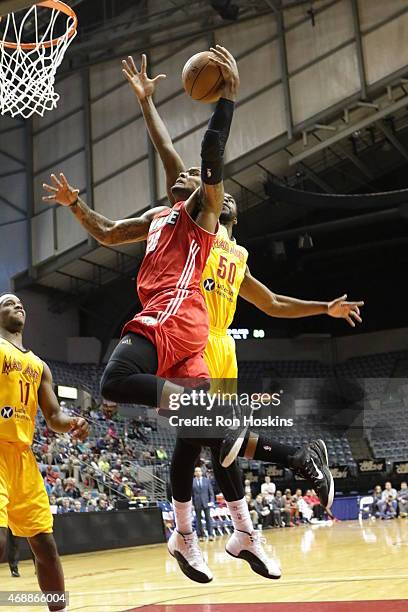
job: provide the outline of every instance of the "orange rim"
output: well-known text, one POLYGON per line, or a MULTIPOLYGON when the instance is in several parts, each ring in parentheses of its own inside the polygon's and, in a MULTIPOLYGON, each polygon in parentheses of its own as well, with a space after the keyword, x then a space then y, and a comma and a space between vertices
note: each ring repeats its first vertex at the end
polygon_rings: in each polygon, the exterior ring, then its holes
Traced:
MULTIPOLYGON (((72 38, 77 30, 78 20, 77 16, 74 10, 63 2, 59 0, 43 0, 36 5, 46 8, 58 10, 60 12, 65 14, 73 19, 73 22, 68 31, 65 35, 59 37, 46 42, 38 43, 27 43, 19 44, 6 41, 0 41, 0 45, 6 48, 13 49, 20 48, 24 50, 32 50, 40 47, 49 48, 53 46, 56 46, 61 39, 68 35, 68 38, 72 38)), ((0 16, 0 23, 2 19, 0 16)))

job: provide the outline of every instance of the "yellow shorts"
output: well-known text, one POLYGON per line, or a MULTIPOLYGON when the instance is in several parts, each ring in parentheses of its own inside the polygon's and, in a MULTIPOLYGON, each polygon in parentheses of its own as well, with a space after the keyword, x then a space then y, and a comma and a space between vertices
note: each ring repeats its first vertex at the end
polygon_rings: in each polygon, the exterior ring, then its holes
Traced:
POLYGON ((52 533, 53 523, 53 518, 43 480, 38 468, 34 455, 29 447, 21 447, 13 443, 0 442, 0 527, 9 527, 14 535, 22 537, 32 537, 40 533, 52 533))
POLYGON ((207 345, 204 354, 204 359, 209 370, 210 376, 215 385, 219 385, 224 391, 232 393, 236 391, 236 381, 238 373, 235 345, 234 339, 227 334, 225 330, 218 330, 210 327, 210 330, 207 345))

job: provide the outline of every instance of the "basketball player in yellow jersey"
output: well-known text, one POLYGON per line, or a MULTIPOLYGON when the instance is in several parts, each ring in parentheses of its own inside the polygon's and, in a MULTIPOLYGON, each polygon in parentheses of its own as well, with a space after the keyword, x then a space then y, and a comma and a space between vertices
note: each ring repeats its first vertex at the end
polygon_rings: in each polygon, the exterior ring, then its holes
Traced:
POLYGON ((226 382, 236 380, 238 372, 234 339, 228 333, 228 329, 234 318, 240 288, 246 274, 248 253, 245 248, 237 244, 232 235, 232 228, 237 219, 236 202, 226 193, 220 221, 220 227, 202 276, 201 287, 205 299, 210 321, 209 336, 204 356, 212 379, 225 380, 229 391, 235 390, 226 382))
POLYGON ((26 314, 20 299, 12 294, 0 295, 0 559, 5 552, 8 526, 14 535, 27 538, 35 557, 38 582, 42 592, 57 592, 62 595, 49 604, 49 611, 63 611, 67 609, 64 599, 64 575, 52 532, 53 522, 49 502, 42 477, 31 449, 35 428, 35 421, 38 405, 40 405, 49 429, 58 433, 71 432, 74 437, 84 441, 88 434, 88 425, 83 418, 69 417, 62 412, 52 387, 52 377, 49 367, 39 358, 23 346, 22 335, 26 318, 26 314))

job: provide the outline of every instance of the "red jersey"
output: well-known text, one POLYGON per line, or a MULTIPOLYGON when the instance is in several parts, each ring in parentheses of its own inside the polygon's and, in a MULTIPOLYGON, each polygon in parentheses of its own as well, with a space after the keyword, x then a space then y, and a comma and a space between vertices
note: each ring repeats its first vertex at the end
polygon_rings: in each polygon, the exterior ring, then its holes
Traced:
POLYGON ((139 271, 137 282, 137 289, 143 310, 125 325, 122 334, 133 332, 146 336, 156 346, 159 364, 157 374, 168 378, 207 377, 208 371, 202 359, 208 336, 208 314, 203 296, 200 290, 200 279, 216 235, 206 231, 197 224, 186 211, 185 202, 178 202, 173 208, 169 208, 157 214, 150 224, 145 256, 139 271))

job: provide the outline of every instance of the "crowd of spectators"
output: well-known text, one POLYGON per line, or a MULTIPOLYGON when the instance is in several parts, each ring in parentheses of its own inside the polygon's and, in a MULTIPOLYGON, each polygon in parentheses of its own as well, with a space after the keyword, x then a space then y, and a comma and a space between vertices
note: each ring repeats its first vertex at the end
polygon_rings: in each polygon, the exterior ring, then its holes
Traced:
POLYGON ((270 477, 266 476, 264 481, 261 486, 261 492, 253 497, 253 486, 249 480, 245 480, 245 495, 248 505, 254 529, 266 529, 274 527, 292 527, 305 523, 315 523, 324 520, 324 511, 314 490, 308 489, 303 496, 300 487, 293 495, 291 489, 285 489, 284 492, 277 490, 275 484, 271 482, 270 477))
POLYGON ((379 518, 383 520, 387 520, 394 519, 398 517, 405 518, 408 516, 408 486, 406 481, 401 482, 399 491, 393 488, 391 481, 386 481, 383 491, 380 485, 375 486, 372 496, 373 500, 371 511, 371 515, 375 518, 379 518))
MULTIPOLYGON (((107 511, 114 509, 117 499, 126 499, 147 502, 146 492, 143 486, 137 479, 137 468, 145 464, 163 465, 168 461, 167 454, 163 446, 156 449, 150 444, 149 435, 156 426, 154 420, 138 417, 129 422, 119 435, 114 413, 93 409, 85 415, 91 423, 91 434, 88 440, 81 442, 66 436, 56 435, 48 429, 43 419, 38 423, 33 448, 33 452, 39 464, 53 513, 107 511), (131 442, 139 439, 144 445, 141 449, 131 442)), ((62 404, 63 411, 75 412, 72 406, 62 404)))

